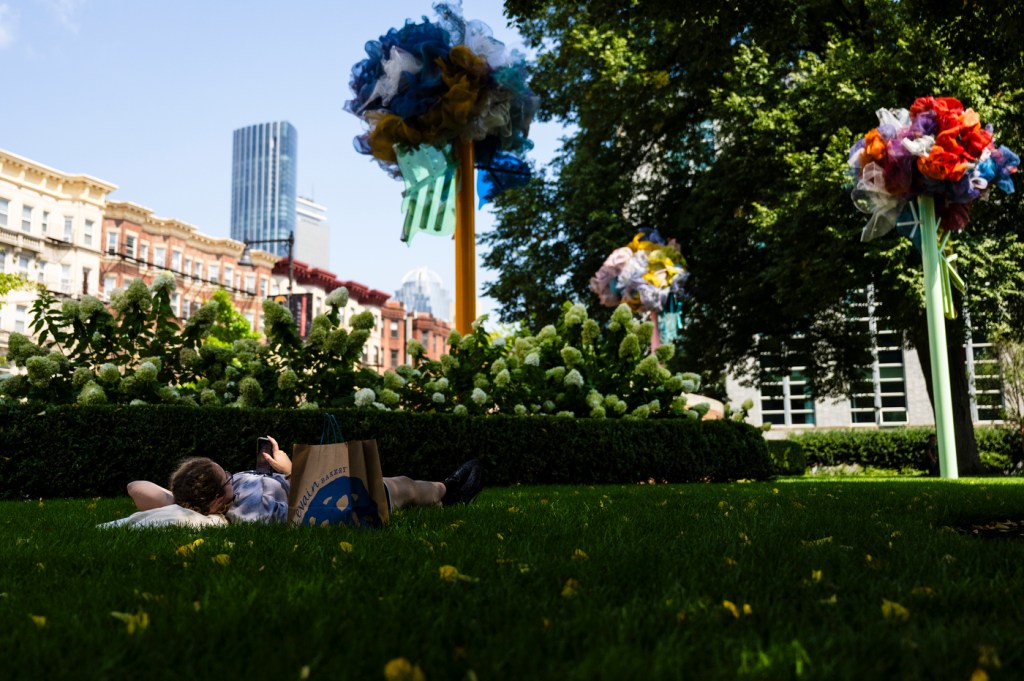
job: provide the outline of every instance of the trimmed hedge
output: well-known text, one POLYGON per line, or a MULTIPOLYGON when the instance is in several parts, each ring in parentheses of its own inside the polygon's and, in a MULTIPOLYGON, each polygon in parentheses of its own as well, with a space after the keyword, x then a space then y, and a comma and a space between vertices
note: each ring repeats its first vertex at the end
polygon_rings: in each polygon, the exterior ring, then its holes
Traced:
POLYGON ((765 440, 774 473, 778 475, 793 476, 803 475, 807 468, 807 461, 800 443, 790 438, 783 440, 765 440))
MULTIPOLYGON (((936 432, 930 428, 896 428, 894 429, 834 430, 815 431, 791 436, 788 440, 779 441, 787 445, 770 445, 778 472, 782 472, 775 449, 798 447, 808 467, 818 465, 856 464, 878 468, 892 469, 911 468, 926 470, 925 445, 928 435, 936 432)), ((981 427, 974 429, 980 455, 996 455, 1017 462, 1022 460, 1021 436, 1011 428, 981 427)))
MULTIPOLYGON (((728 421, 652 420, 619 420, 498 416, 474 417, 365 410, 333 410, 346 439, 377 439, 385 475, 441 480, 466 459, 477 457, 484 463, 489 485, 630 483, 651 478, 675 482, 764 479, 772 472, 762 433, 749 425, 728 421)), ((60 406, 41 411, 19 407, 0 409, 0 499, 123 495, 127 481, 144 478, 163 484, 179 461, 188 456, 209 456, 234 472, 253 468, 256 437, 270 433, 287 452, 295 442, 320 442, 324 412, 312 410, 267 410, 170 406, 60 406)))

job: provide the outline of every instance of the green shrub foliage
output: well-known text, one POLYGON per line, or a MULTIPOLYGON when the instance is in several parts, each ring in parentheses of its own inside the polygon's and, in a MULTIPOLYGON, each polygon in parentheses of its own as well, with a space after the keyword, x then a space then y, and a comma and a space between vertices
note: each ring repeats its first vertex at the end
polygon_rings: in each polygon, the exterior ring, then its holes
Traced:
MULTIPOLYGON (((326 408, 355 407, 368 410, 449 413, 457 416, 491 414, 634 419, 684 418, 698 421, 708 406, 688 396, 701 388, 698 374, 674 373, 667 368, 675 349, 669 344, 650 351, 653 323, 639 321, 625 305, 618 307, 604 326, 589 317, 584 305, 566 303, 556 324, 544 327, 534 334, 525 328, 506 336, 487 333, 479 319, 467 336, 453 331, 448 340, 449 352, 437 360, 430 360, 417 340, 408 342, 410 362, 382 376, 360 364, 360 357, 376 321, 370 311, 355 315, 343 329, 338 311, 347 303, 348 292, 342 287, 327 297, 327 312, 314 318, 308 337, 302 340, 287 308, 270 301, 264 301, 265 342, 223 333, 232 318, 221 297, 206 303, 183 325, 175 318, 170 304, 174 278, 161 273, 149 288, 139 279, 112 297, 112 314, 96 297, 60 302, 43 291, 34 305, 33 342, 24 334, 11 334, 9 358, 26 373, 0 381, 0 403, 103 405, 177 404, 250 408, 326 408)), ((731 418, 743 421, 747 409, 740 409, 731 418)))
MULTIPOLYGON (((747 424, 725 421, 662 420, 651 422, 541 417, 526 419, 498 415, 485 418, 356 408, 334 411, 346 440, 377 439, 384 474, 440 481, 465 460, 478 457, 484 463, 488 485, 632 483, 650 479, 673 482, 718 481, 767 477, 771 472, 762 433, 747 424)), ((255 461, 257 436, 270 434, 289 452, 295 443, 320 443, 324 413, 317 410, 275 409, 192 408, 180 405, 146 405, 56 406, 44 411, 22 405, 0 409, 0 498, 79 497, 122 495, 129 480, 147 479, 164 484, 177 464, 187 456, 210 456, 232 471, 251 469, 255 461)))
MULTIPOLYGON (((792 436, 787 442, 795 443, 801 451, 807 466, 824 465, 858 464, 862 466, 899 470, 905 468, 927 470, 925 447, 928 435, 936 431, 928 428, 898 428, 892 429, 836 430, 815 431, 792 436)), ((1009 428, 986 427, 974 429, 980 453, 984 456, 1003 457, 1013 462, 1021 461, 1020 434, 1009 428)), ((785 445, 769 445, 779 449, 785 445)), ((773 453, 773 457, 777 462, 779 457, 773 453)))

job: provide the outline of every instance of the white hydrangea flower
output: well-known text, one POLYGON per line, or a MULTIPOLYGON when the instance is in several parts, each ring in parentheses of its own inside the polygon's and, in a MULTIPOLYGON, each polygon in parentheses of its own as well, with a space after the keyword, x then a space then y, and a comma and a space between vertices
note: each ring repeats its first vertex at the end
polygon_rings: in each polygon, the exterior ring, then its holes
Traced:
POLYGON ((525 357, 524 363, 529 366, 539 366, 540 362, 540 358, 539 354, 535 352, 532 352, 525 357))
POLYGON ((550 339, 557 338, 557 332, 556 328, 552 325, 547 325, 541 329, 537 336, 538 341, 542 341, 550 339))
POLYGON ((583 323, 587 318, 587 310, 582 304, 574 304, 565 314, 564 319, 566 327, 572 327, 583 323))
POLYGON ((174 291, 176 283, 173 275, 169 272, 163 271, 156 276, 150 288, 153 293, 165 290, 169 292, 174 291))
POLYGON ((371 388, 363 388, 356 392, 355 397, 355 402, 356 406, 360 407, 372 405, 376 400, 376 394, 371 388))
POLYGON ((471 394, 471 398, 473 402, 477 404, 482 406, 488 399, 486 392, 479 388, 474 388, 471 394))
POLYGON ((574 387, 583 387, 584 383, 584 379, 578 370, 572 368, 565 376, 563 380, 564 385, 574 387))
POLYGON ((344 286, 340 286, 332 291, 325 299, 325 303, 330 306, 336 308, 344 307, 347 303, 349 299, 349 290, 344 286))
POLYGON ((432 400, 434 403, 441 404, 445 403, 446 399, 444 394, 439 392, 434 392, 432 396, 432 400))

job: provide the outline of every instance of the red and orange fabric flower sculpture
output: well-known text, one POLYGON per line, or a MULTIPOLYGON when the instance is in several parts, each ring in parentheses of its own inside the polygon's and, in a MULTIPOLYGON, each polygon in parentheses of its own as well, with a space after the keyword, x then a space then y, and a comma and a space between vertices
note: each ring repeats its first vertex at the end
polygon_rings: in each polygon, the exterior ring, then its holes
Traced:
POLYGON ((849 164, 857 182, 851 195, 857 208, 871 216, 862 233, 862 240, 867 241, 887 233, 894 228, 909 201, 923 194, 933 195, 936 200, 936 211, 944 231, 962 230, 969 221, 968 207, 974 200, 987 197, 993 185, 1007 193, 1015 191, 1011 177, 1018 169, 1020 158, 1004 146, 995 146, 992 125, 982 126, 978 114, 953 97, 919 97, 909 109, 881 109, 876 111, 880 124, 855 143, 850 152, 849 164))

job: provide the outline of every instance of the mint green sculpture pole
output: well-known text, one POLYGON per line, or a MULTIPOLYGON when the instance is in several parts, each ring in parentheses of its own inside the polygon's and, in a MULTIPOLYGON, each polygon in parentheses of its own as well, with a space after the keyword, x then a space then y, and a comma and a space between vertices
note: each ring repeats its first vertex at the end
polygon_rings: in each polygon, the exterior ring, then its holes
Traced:
POLYGON ((943 479, 958 479, 956 451, 943 305, 943 279, 941 275, 941 261, 937 236, 938 226, 936 222, 933 196, 922 195, 917 198, 919 209, 926 309, 929 338, 934 410, 939 451, 940 474, 943 479))

